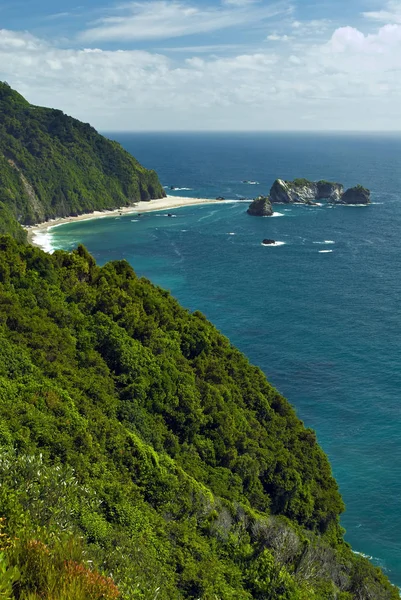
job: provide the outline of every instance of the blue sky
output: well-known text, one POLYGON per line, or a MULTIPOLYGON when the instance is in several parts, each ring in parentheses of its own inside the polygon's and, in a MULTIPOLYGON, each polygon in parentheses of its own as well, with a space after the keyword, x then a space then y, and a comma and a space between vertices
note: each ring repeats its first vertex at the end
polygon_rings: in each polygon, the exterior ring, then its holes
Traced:
POLYGON ((105 0, 78 2, 62 0, 56 4, 47 0, 3 0, 0 6, 0 79, 6 80, 36 104, 53 105, 104 130, 241 129, 328 130, 401 130, 401 0, 277 1, 254 0, 186 1, 152 0, 111 2, 105 0))

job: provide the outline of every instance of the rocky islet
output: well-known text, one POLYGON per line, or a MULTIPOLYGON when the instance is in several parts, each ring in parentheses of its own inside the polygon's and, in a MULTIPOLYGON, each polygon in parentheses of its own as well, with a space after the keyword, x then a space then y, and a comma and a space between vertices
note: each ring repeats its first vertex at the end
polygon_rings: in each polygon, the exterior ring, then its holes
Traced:
POLYGON ((343 184, 321 180, 316 182, 305 179, 296 179, 292 181, 288 181, 280 179, 276 179, 271 187, 269 196, 260 196, 253 200, 247 211, 251 216, 272 216, 274 211, 271 205, 275 203, 286 204, 297 204, 316 205, 318 200, 325 200, 332 204, 351 205, 365 205, 370 204, 370 190, 360 185, 349 188, 345 191, 343 184))

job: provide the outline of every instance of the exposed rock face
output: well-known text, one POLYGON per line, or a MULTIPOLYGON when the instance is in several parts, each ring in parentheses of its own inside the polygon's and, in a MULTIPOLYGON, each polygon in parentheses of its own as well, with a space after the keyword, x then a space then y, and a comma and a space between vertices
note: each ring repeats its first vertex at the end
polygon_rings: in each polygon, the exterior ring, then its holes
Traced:
POLYGON ((274 182, 270 192, 270 199, 272 203, 311 203, 317 200, 323 199, 327 199, 332 202, 340 202, 344 189, 342 184, 334 183, 323 181, 314 182, 304 179, 296 179, 292 182, 278 179, 274 182))
POLYGON ((337 183, 333 183, 322 180, 317 182, 316 183, 318 193, 317 200, 322 199, 327 199, 332 202, 337 202, 341 200, 342 195, 344 191, 344 185, 337 183))
POLYGON ((274 245, 276 243, 275 240, 266 238, 262 242, 263 245, 274 245))
POLYGON ((274 213, 269 197, 260 196, 254 200, 249 206, 247 213, 253 216, 270 216, 274 213))
POLYGON ((341 203, 346 204, 370 204, 370 190, 367 189, 360 185, 357 186, 347 189, 345 193, 341 196, 341 203))

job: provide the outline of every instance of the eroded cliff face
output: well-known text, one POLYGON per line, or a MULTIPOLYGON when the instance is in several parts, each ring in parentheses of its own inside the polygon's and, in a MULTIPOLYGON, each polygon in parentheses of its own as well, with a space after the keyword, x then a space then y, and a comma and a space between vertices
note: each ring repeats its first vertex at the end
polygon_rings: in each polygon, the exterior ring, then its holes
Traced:
POLYGON ((310 203, 322 199, 326 199, 332 202, 340 202, 345 189, 342 184, 323 181, 314 182, 303 179, 296 179, 293 181, 287 181, 280 179, 276 179, 270 191, 270 198, 271 202, 282 203, 310 203))

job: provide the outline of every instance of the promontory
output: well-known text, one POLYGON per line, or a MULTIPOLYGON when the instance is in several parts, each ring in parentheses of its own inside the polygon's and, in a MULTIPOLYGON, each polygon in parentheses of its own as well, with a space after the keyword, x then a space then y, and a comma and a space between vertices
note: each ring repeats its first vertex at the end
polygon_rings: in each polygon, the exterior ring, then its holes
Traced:
MULTIPOLYGON (((385 574, 360 554, 354 554, 344 539, 339 517, 345 508, 328 460, 312 429, 306 428, 289 403, 245 356, 198 311, 190 312, 166 291, 137 275, 126 260, 114 260, 100 267, 82 244, 70 253, 59 249, 51 255, 7 235, 0 235, 0 596, 9 600, 194 600, 399 600, 399 590, 390 584, 385 574)), ((115 206, 164 194, 155 173, 144 169, 120 146, 98 135, 90 126, 78 122, 57 111, 33 107, 4 84, 0 88, 0 201, 16 227, 33 220, 115 206)), ((271 297, 262 298, 268 319, 271 297)), ((276 245, 273 239, 265 238, 264 245, 276 245)))
POLYGON ((22 242, 27 236, 21 225, 31 225, 59 217, 73 216, 98 210, 114 209, 131 205, 137 201, 161 198, 166 195, 155 171, 146 169, 118 143, 101 135, 91 126, 66 115, 62 111, 32 105, 6 83, 0 82, 0 233, 9 233, 22 242))

